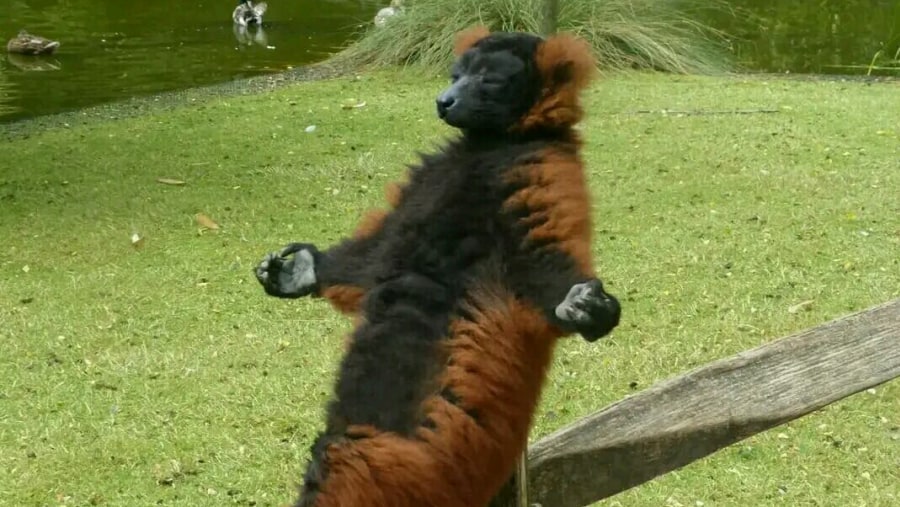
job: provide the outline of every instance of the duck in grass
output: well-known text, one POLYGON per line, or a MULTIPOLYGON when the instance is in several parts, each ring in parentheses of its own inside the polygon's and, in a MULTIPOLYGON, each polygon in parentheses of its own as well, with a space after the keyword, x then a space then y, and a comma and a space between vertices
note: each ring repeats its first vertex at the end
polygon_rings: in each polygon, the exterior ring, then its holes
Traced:
POLYGON ((9 40, 6 47, 9 53, 28 55, 47 55, 51 54, 59 47, 60 43, 55 41, 31 34, 22 29, 17 36, 9 40))
POLYGON ((262 17, 267 8, 267 2, 262 2, 255 4, 249 0, 239 0, 237 7, 233 10, 233 20, 236 25, 244 27, 250 25, 261 25, 262 21, 262 17))

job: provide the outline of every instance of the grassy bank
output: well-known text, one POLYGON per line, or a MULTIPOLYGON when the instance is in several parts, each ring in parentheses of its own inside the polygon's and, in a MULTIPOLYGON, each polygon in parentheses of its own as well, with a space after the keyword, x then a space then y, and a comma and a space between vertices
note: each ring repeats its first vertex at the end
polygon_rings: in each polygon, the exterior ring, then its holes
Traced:
MULTIPOLYGON (((262 254, 294 239, 329 244, 348 231, 362 210, 381 202, 381 185, 400 175, 415 150, 428 150, 450 131, 438 125, 431 106, 441 83, 406 73, 384 72, 360 77, 293 85, 259 96, 212 98, 181 108, 33 134, 0 146, 0 483, 1 505, 282 505, 290 499, 320 417, 348 323, 319 301, 275 301, 263 296, 249 272, 262 254), (195 214, 203 213, 220 225, 218 230, 201 229, 195 214), (341 109, 347 99, 366 102, 363 108, 341 109), (159 177, 185 181, 180 187, 156 182, 159 177)), ((633 75, 616 77, 591 89, 585 131, 596 212, 596 252, 602 274, 627 306, 624 325, 601 344, 566 341, 559 349, 534 433, 535 438, 658 380, 802 328, 900 296, 900 184, 897 85, 633 75), (734 109, 778 112, 706 114, 734 109), (803 301, 813 302, 794 314, 787 309, 803 301)), ((900 496, 900 385, 896 381, 734 446, 712 457, 602 503, 610 506, 895 505, 900 496)))

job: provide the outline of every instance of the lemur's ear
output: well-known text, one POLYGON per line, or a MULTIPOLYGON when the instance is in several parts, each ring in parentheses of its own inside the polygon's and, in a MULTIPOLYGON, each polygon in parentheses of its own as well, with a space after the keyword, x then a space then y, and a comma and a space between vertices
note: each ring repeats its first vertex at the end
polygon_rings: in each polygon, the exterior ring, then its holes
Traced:
POLYGON ((579 98, 580 92, 585 88, 596 73, 596 63, 589 44, 584 40, 569 34, 553 35, 539 44, 535 58, 542 82, 542 92, 536 103, 522 119, 517 128, 525 130, 538 127, 551 128, 558 128, 570 126, 579 122, 583 114, 579 98))
POLYGON ((473 46, 479 41, 490 35, 489 29, 484 26, 474 26, 465 30, 461 31, 456 35, 454 43, 454 55, 458 57, 473 46))
POLYGON ((539 46, 536 58, 536 62, 544 82, 544 86, 553 89, 567 86, 579 91, 586 86, 595 75, 597 66, 589 44, 584 40, 569 34, 558 34, 550 37, 539 46))

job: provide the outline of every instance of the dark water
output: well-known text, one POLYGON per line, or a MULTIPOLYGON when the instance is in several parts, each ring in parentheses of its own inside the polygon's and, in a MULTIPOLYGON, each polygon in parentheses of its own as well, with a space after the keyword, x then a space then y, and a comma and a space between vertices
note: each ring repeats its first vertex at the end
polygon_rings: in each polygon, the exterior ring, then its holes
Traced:
POLYGON ((0 0, 3 7, 0 17, 0 37, 3 45, 23 27, 32 33, 61 41, 61 46, 53 57, 37 60, 0 52, 0 122, 63 111, 134 96, 215 83, 266 73, 276 72, 320 60, 342 45, 365 23, 370 23, 377 9, 388 3, 374 0, 270 0, 263 27, 266 37, 262 44, 240 45, 234 33, 231 14, 237 0, 167 0, 145 1, 111 0, 0 0))
MULTIPOLYGON (((36 60, 0 53, 0 122, 69 110, 130 97, 209 84, 283 70, 323 59, 332 51, 347 43, 390 0, 271 0, 264 24, 266 39, 262 44, 240 45, 233 31, 231 13, 237 0, 160 0, 139 2, 123 0, 0 0, 4 8, 0 17, 0 40, 3 44, 21 28, 62 42, 61 49, 51 58, 36 60)), ((711 16, 702 20, 735 36, 732 49, 736 62, 745 70, 775 72, 900 75, 900 0, 730 0, 739 11, 711 16)))
POLYGON ((736 62, 745 69, 772 72, 817 73, 822 74, 863 74, 900 76, 900 0, 730 0, 736 11, 712 16, 705 20, 708 24, 736 36, 733 49, 736 62))

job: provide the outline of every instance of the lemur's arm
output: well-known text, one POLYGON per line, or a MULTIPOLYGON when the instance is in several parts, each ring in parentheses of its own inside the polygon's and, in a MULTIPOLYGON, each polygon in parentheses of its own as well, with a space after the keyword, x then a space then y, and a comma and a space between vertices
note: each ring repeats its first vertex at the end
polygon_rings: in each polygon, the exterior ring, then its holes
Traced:
POLYGON ((282 298, 297 298, 306 296, 325 297, 339 310, 346 313, 357 313, 363 297, 372 283, 365 268, 370 255, 380 238, 376 235, 361 239, 353 238, 347 239, 324 251, 320 251, 311 243, 291 243, 280 251, 268 254, 256 268, 256 276, 266 293, 272 296, 282 298))
POLYGON ((577 333, 589 341, 594 341, 608 334, 618 324, 621 310, 617 299, 605 291, 601 280, 592 274, 586 273, 579 268, 570 255, 551 244, 527 249, 520 257, 518 273, 514 280, 514 287, 520 295, 542 310, 549 321, 568 333, 577 333))
POLYGON ((594 272, 591 251, 591 211, 581 163, 572 150, 559 149, 543 152, 537 160, 508 172, 508 182, 516 188, 505 204, 505 210, 512 219, 512 227, 515 244, 512 260, 513 285, 518 293, 543 310, 549 321, 567 332, 577 332, 591 342, 606 335, 618 324, 621 311, 618 300, 604 290, 603 284, 594 272))
MULTIPOLYGON (((280 251, 268 254, 255 269, 256 276, 267 294, 281 298, 297 298, 305 296, 326 297, 336 309, 346 313, 358 313, 364 295, 374 283, 373 266, 377 264, 373 257, 385 235, 383 225, 390 212, 379 210, 370 212, 364 217, 353 236, 323 251, 308 243, 291 243, 280 251)), ((392 205, 396 205, 400 196, 399 186, 389 187, 388 200, 392 205)))

